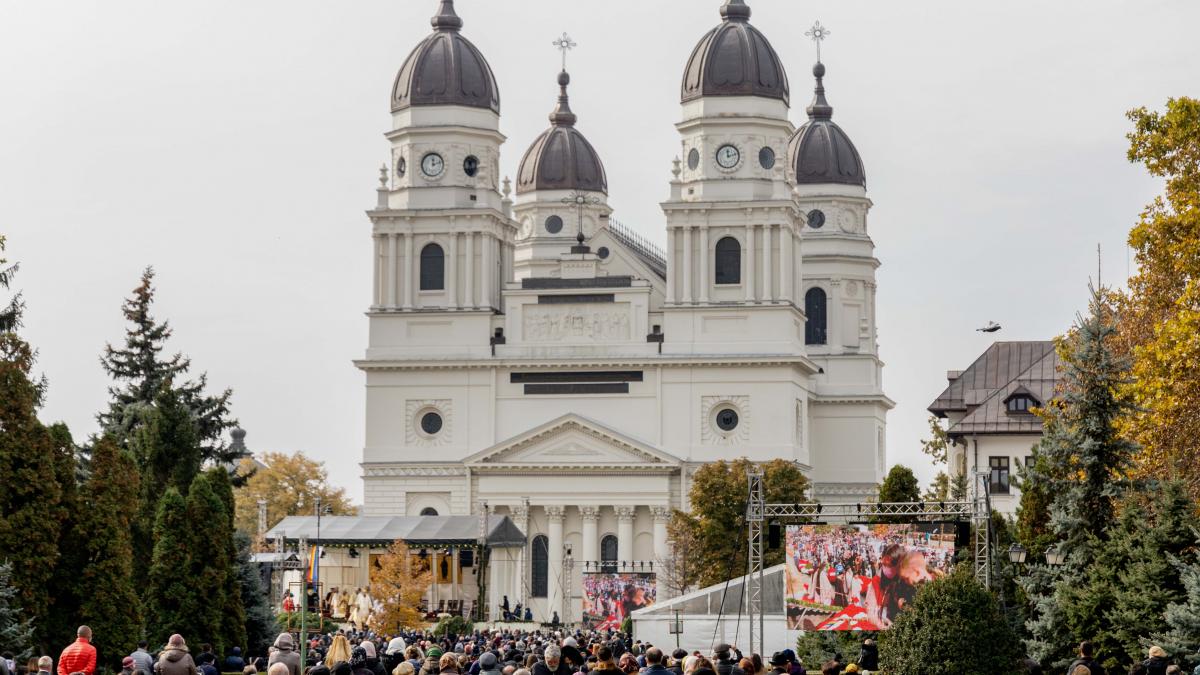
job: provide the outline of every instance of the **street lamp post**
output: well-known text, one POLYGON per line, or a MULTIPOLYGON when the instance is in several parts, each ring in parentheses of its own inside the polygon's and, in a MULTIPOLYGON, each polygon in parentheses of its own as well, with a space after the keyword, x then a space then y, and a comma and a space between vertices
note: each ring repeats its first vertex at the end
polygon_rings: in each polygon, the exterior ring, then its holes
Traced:
POLYGON ((1008 554, 1010 562, 1018 565, 1022 565, 1025 563, 1027 556, 1027 550, 1019 542, 1015 542, 1008 548, 1008 554))

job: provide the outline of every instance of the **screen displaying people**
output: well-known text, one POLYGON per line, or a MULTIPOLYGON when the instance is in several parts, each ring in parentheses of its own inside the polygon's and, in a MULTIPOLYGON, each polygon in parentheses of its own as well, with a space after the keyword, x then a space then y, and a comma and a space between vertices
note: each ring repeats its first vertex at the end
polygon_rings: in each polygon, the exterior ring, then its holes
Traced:
POLYGON ((600 572, 583 574, 584 600, 584 623, 598 629, 618 629, 625 618, 634 611, 654 604, 656 596, 655 573, 608 573, 600 572))

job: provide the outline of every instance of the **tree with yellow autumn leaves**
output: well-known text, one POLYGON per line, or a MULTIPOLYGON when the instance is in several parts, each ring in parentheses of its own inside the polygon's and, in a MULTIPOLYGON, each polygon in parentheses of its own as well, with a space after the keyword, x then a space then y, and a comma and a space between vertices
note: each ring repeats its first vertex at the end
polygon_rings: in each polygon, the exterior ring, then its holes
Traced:
POLYGON ((369 594, 382 605, 373 618, 372 627, 384 632, 423 627, 423 618, 420 608, 422 598, 432 583, 432 575, 427 558, 414 555, 402 540, 395 540, 386 553, 373 561, 369 594))

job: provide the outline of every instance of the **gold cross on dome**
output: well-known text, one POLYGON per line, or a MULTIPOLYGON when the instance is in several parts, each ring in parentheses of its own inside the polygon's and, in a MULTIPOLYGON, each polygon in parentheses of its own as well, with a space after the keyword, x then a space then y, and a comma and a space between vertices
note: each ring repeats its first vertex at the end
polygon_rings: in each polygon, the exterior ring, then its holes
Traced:
POLYGON ((832 33, 829 29, 821 25, 819 20, 804 34, 815 42, 817 50, 817 62, 821 61, 820 52, 821 42, 832 33))
POLYGON ((566 32, 563 32, 561 37, 552 42, 552 45, 559 49, 562 55, 562 70, 566 72, 566 60, 568 51, 578 46, 566 32))

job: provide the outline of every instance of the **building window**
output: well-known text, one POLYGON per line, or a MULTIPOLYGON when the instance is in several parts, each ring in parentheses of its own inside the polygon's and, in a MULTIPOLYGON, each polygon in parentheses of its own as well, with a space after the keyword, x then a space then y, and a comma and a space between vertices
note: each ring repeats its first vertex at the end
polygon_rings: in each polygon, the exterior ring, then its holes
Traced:
POLYGON ((618 540, 616 536, 610 534, 602 538, 600 546, 601 558, 601 568, 603 572, 613 573, 617 572, 618 548, 618 540))
POLYGON ((422 248, 420 255, 420 290, 444 290, 444 271, 445 259, 444 252, 441 246, 431 243, 422 248))
POLYGON ((805 294, 805 311, 807 318, 805 329, 805 342, 809 345, 823 345, 827 343, 827 297, 825 291, 820 288, 812 288, 805 294))
POLYGON ((1006 456, 1004 457, 996 457, 994 456, 989 458, 990 473, 989 486, 989 490, 991 494, 1010 494, 1010 458, 1006 456))
POLYGON ((1025 394, 1019 394, 1008 399, 1006 403, 1008 412, 1016 414, 1030 414, 1032 409, 1038 406, 1038 402, 1030 396, 1025 394))
POLYGON ((438 516, 439 514, 435 508, 431 507, 426 507, 421 510, 420 516, 438 516))
POLYGON ((715 249, 715 284, 741 284, 741 245, 735 237, 724 237, 717 242, 715 249))
POLYGON ((537 598, 544 598, 548 596, 548 538, 544 535, 538 535, 533 539, 532 546, 531 591, 531 596, 537 598))

